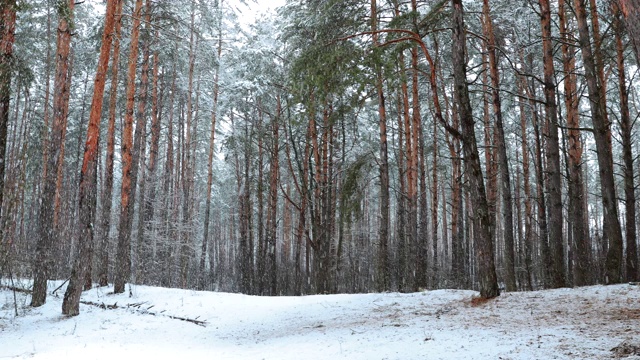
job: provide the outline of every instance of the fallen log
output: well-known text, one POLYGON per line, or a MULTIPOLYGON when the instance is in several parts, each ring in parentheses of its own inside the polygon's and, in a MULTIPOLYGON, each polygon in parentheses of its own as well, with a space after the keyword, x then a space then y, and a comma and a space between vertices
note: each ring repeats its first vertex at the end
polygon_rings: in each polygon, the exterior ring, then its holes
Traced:
POLYGON ((80 301, 81 304, 93 306, 103 309, 107 310, 120 309, 128 309, 134 312, 142 314, 154 316, 165 317, 172 319, 177 320, 188 322, 195 324, 199 326, 206 327, 207 323, 206 320, 201 320, 179 316, 148 311, 155 306, 153 305, 145 308, 141 306, 147 304, 146 302, 129 304, 125 306, 120 306, 116 303, 112 304, 99 303, 90 301, 80 301))

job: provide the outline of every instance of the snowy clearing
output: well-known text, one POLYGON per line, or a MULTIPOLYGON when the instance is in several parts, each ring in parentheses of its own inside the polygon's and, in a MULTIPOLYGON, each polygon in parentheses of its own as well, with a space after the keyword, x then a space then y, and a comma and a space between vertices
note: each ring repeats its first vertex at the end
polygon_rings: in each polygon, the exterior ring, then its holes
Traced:
POLYGON ((234 294, 133 286, 130 294, 117 295, 109 294, 112 288, 97 288, 83 293, 83 301, 107 305, 118 305, 117 309, 104 309, 94 305, 81 305, 81 315, 69 319, 60 315, 62 290, 57 291, 60 297, 49 296, 46 306, 35 309, 27 307, 29 295, 17 293, 20 317, 14 317, 14 293, 5 289, 0 290, 0 359, 118 359, 171 358, 250 359, 602 359, 617 358, 640 359, 640 287, 627 284, 504 294, 486 303, 471 302, 476 291, 442 290, 408 294, 397 293, 292 297, 259 297, 234 294), (205 320, 204 326, 170 317, 205 320))

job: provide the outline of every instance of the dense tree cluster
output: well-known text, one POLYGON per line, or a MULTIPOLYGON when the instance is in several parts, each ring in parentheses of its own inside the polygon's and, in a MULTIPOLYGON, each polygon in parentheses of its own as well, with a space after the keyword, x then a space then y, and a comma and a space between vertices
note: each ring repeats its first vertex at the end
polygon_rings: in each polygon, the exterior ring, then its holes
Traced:
POLYGON ((46 302, 48 279, 70 279, 62 313, 76 315, 82 289, 114 283, 114 292, 124 292, 128 283, 273 295, 382 291, 411 291, 449 287, 478 289, 483 297, 498 297, 501 288, 511 291, 639 280, 636 226, 635 120, 639 116, 640 0, 475 1, 415 0, 288 1, 273 18, 267 16, 250 25, 242 24, 236 2, 228 0, 159 1, 143 0, 77 3, 73 0, 0 1, 0 275, 34 278, 32 307, 46 302))

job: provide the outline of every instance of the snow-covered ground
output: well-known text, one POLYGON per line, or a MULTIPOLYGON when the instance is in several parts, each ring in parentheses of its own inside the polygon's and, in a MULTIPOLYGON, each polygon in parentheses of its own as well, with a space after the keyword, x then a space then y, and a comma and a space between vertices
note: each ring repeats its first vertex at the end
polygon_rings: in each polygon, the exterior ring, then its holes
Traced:
POLYGON ((92 305, 81 305, 81 315, 69 318, 60 315, 61 297, 50 296, 45 306, 35 309, 27 307, 29 295, 17 294, 20 317, 15 317, 13 292, 0 289, 0 359, 26 358, 45 359, 380 359, 606 359, 619 357, 640 359, 640 287, 631 285, 601 286, 505 294, 486 303, 471 301, 478 294, 472 291, 443 290, 406 294, 397 293, 292 297, 262 297, 137 286, 121 296, 110 294, 113 288, 97 288, 83 293, 83 301, 106 305, 118 304, 116 309, 105 309, 92 305), (173 318, 171 316, 207 321, 203 326, 173 318))

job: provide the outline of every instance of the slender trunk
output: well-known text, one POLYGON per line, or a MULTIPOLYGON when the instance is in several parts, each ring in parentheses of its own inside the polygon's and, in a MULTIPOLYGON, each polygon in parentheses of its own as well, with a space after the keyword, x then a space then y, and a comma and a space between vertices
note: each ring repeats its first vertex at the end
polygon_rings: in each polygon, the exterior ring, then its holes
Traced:
POLYGON ((190 37, 189 46, 189 56, 188 79, 186 121, 184 134, 185 136, 183 150, 184 160, 182 164, 182 189, 183 193, 182 204, 182 210, 183 216, 182 220, 185 231, 183 231, 180 262, 181 270, 181 287, 186 288, 188 285, 188 276, 189 256, 191 240, 191 231, 189 230, 191 226, 192 206, 192 187, 193 179, 192 156, 191 148, 192 146, 192 134, 194 114, 194 100, 193 96, 194 74, 198 42, 195 37, 195 20, 196 14, 194 1, 191 10, 190 37))
MULTIPOLYGON (((211 118, 211 124, 208 159, 207 168, 207 181, 204 223, 202 250, 200 260, 200 266, 199 270, 200 278, 200 287, 204 290, 205 282, 205 261, 209 239, 209 227, 210 217, 211 199, 213 179, 213 174, 214 142, 218 107, 219 87, 219 76, 222 51, 222 31, 220 22, 218 30, 217 55, 215 69, 213 92, 213 106, 211 118)), ((217 11, 221 11, 222 1, 220 1, 217 11)), ((210 272, 214 269, 210 267, 210 272)))
POLYGON ((485 31, 487 38, 487 47, 489 58, 490 70, 490 74, 492 85, 492 101, 495 119, 496 132, 496 142, 498 159, 500 170, 502 205, 502 212, 504 224, 503 230, 504 240, 504 271, 506 291, 517 291, 515 271, 515 259, 513 229, 513 211, 511 183, 509 165, 507 155, 502 113, 500 93, 500 79, 496 49, 496 43, 492 20, 490 14, 489 4, 488 0, 483 0, 483 9, 485 25, 485 31))
POLYGON ((452 0, 453 8, 453 44, 452 51, 454 75, 455 95, 461 122, 463 148, 465 159, 465 165, 470 187, 470 196, 473 209, 473 215, 475 239, 475 249, 478 266, 478 276, 480 284, 480 295, 484 298, 492 298, 498 296, 499 292, 494 261, 494 251, 490 231, 490 223, 487 201, 475 134, 473 114, 467 85, 465 52, 466 46, 465 28, 463 18, 464 12, 461 0, 452 0))
POLYGON ((564 98, 566 109, 567 117, 569 157, 568 163, 569 171, 569 197, 574 204, 570 208, 569 215, 571 226, 572 242, 573 282, 575 286, 583 286, 589 284, 590 260, 591 246, 589 240, 586 215, 584 209, 584 185, 582 163, 582 155, 583 151, 580 129, 580 118, 578 109, 579 103, 577 92, 577 77, 575 73, 575 50, 569 46, 569 42, 574 39, 570 38, 570 34, 565 7, 565 0, 558 0, 559 23, 562 40, 563 70, 565 74, 564 81, 564 98))
POLYGON ((271 118, 272 136, 272 150, 270 162, 270 176, 268 205, 267 228, 267 256, 268 266, 267 271, 269 282, 269 294, 273 296, 277 295, 277 276, 276 249, 277 219, 278 193, 277 195, 279 176, 279 123, 281 112, 280 96, 277 94, 277 108, 276 115, 271 118))
MULTIPOLYGON (((524 264, 526 273, 527 289, 533 291, 532 268, 533 229, 534 219, 533 221, 532 200, 530 178, 530 167, 528 138, 527 131, 527 115, 525 112, 525 107, 524 100, 521 98, 519 102, 522 151, 522 170, 524 194, 525 222, 525 228, 523 241, 524 245, 524 264)), ((518 82, 518 89, 519 95, 523 96, 524 80, 520 79, 518 82)))
POLYGON ((638 270, 638 260, 636 238, 636 208, 635 189, 633 165, 634 160, 632 152, 632 123, 630 113, 624 59, 624 47, 622 39, 623 33, 623 26, 619 14, 615 14, 614 25, 616 42, 617 64, 620 99, 620 123, 622 140, 624 169, 624 175, 626 239, 626 279, 629 281, 638 281, 639 277, 638 270))
MULTIPOLYGON (((43 157, 42 164, 43 168, 42 173, 42 180, 41 189, 44 188, 44 183, 46 180, 48 157, 48 142, 50 118, 50 113, 49 109, 51 90, 51 61, 52 63, 51 52, 52 49, 50 40, 52 31, 51 26, 52 21, 51 10, 51 6, 47 6, 47 27, 46 38, 47 48, 45 78, 45 94, 43 108, 44 106, 43 115, 43 128, 42 135, 43 157)), ((50 5, 48 0, 46 4, 50 5)), ((4 155, 3 151, 0 156, 4 155)), ((0 192, 2 192, 2 188, 0 188, 0 192)), ((3 176, 0 180, 3 181, 3 176)), ((3 44, 7 42, 2 41, 3 44)))
POLYGON ((590 41, 590 35, 587 20, 586 8, 584 0, 574 0, 574 8, 578 25, 579 40, 585 71, 585 77, 587 84, 589 101, 594 131, 593 132, 596 145, 604 214, 605 233, 609 243, 606 261, 606 268, 605 283, 610 284, 619 283, 622 279, 622 264, 623 258, 622 233, 618 215, 617 200, 616 196, 611 143, 611 125, 606 115, 606 104, 603 86, 600 82, 594 56, 590 41))
MULTIPOLYGON (((162 94, 163 90, 158 91, 160 86, 159 81, 159 69, 160 65, 159 60, 159 54, 157 50, 153 56, 152 106, 151 113, 152 120, 151 125, 151 139, 149 155, 148 169, 146 173, 146 184, 149 188, 147 191, 148 197, 142 204, 142 212, 141 221, 145 232, 151 230, 153 227, 151 223, 154 217, 156 202, 156 196, 158 179, 157 175, 158 159, 161 126, 162 108, 160 105, 162 101, 162 94)), ((153 260, 153 244, 151 238, 147 239, 140 237, 145 243, 148 260, 153 260)), ((146 264, 146 274, 153 273, 152 266, 146 264)), ((158 31, 156 31, 155 38, 158 39, 158 31)))
POLYGON ((123 293, 125 289, 125 283, 130 279, 131 265, 131 254, 130 250, 131 232, 134 199, 130 195, 136 185, 132 178, 134 163, 132 157, 134 143, 133 138, 133 127, 136 83, 135 83, 138 52, 138 48, 141 19, 142 0, 136 0, 133 16, 133 23, 130 46, 127 79, 126 101, 122 145, 122 175, 121 198, 120 219, 118 231, 118 239, 115 278, 114 281, 114 293, 123 293))
POLYGON ((48 170, 40 205, 38 238, 36 252, 36 264, 34 274, 33 294, 30 306, 37 307, 43 305, 46 299, 47 282, 53 261, 51 252, 56 241, 56 227, 52 225, 54 221, 56 192, 58 192, 57 172, 60 162, 60 152, 64 139, 66 119, 68 104, 68 94, 70 90, 68 77, 72 76, 69 70, 69 59, 71 51, 71 38, 73 17, 74 1, 60 0, 57 4, 59 17, 54 85, 57 90, 54 95, 52 130, 50 134, 48 154, 48 170))
MULTIPOLYGON (((15 39, 16 15, 16 0, 2 0, 0 3, 0 14, 1 18, 0 27, 0 212, 2 208, 4 197, 4 182, 6 162, 7 135, 10 107, 12 70, 13 46, 15 39)), ((2 220, 0 223, 0 241, 2 238, 2 230, 8 214, 0 214, 2 220)), ((47 75, 47 85, 49 78, 47 75)))
MULTIPOLYGON (((258 225, 258 244, 257 248, 258 254, 257 259, 257 293, 261 295, 264 293, 264 279, 266 268, 266 260, 263 255, 266 249, 265 245, 264 206, 264 184, 262 180, 264 177, 264 140, 261 135, 258 139, 258 177, 260 180, 257 187, 258 209, 258 217, 257 221, 258 225)), ((262 110, 258 109, 259 127, 259 132, 262 133, 263 119, 262 110)))
POLYGON ((553 55, 553 46, 551 36, 551 13, 549 0, 539 0, 541 15, 542 39, 543 48, 544 70, 545 117, 547 124, 547 140, 546 144, 548 187, 549 246, 551 251, 550 285, 554 288, 565 287, 563 233, 562 185, 561 180, 557 109, 556 96, 555 71, 553 55))
POLYGON ((402 95, 399 90, 397 103, 398 123, 398 150, 397 159, 399 190, 397 197, 397 217, 398 221, 397 226, 397 249, 396 251, 398 260, 397 262, 397 275, 398 290, 403 292, 406 288, 406 261, 407 257, 406 250, 406 244, 407 240, 406 231, 407 224, 406 217, 406 199, 407 195, 405 153, 403 148, 404 140, 404 128, 402 95))
MULTIPOLYGON (((387 139, 387 126, 384 88, 382 70, 379 66, 376 70, 376 84, 378 104, 379 125, 380 133, 380 158, 379 162, 380 184, 380 223, 378 249, 378 263, 379 273, 378 290, 383 291, 390 289, 390 272, 388 244, 389 240, 390 206, 389 183, 389 177, 387 139)), ((371 0, 371 22, 372 31, 374 31, 373 42, 374 47, 378 45, 377 25, 378 17, 376 0, 371 0)))
POLYGON ((100 246, 98 265, 98 280, 100 286, 108 286, 109 244, 109 235, 110 231, 113 199, 112 200, 115 145, 116 108, 117 102, 118 83, 120 48, 120 39, 122 23, 122 16, 123 0, 116 0, 117 6, 115 17, 115 33, 113 39, 113 52, 111 85, 109 103, 109 110, 107 130, 107 138, 106 159, 104 179, 104 188, 102 196, 102 220, 100 224, 99 236, 100 246))
POLYGON ((640 67, 640 0, 616 0, 615 2, 618 8, 623 15, 625 27, 631 39, 632 44, 635 51, 637 63, 640 67))
POLYGON ((148 96, 150 64, 151 26, 151 0, 145 1, 144 20, 145 27, 142 34, 143 48, 141 72, 140 91, 138 95, 138 106, 136 116, 136 125, 134 145, 132 180, 133 185, 131 198, 135 203, 136 185, 138 178, 142 179, 139 184, 140 190, 139 196, 138 219, 137 246, 136 253, 136 281, 143 284, 147 275, 150 247, 145 236, 145 215, 144 210, 146 206, 145 194, 146 178, 145 154, 146 150, 146 126, 147 120, 146 109, 148 96), (143 174, 138 175, 139 168, 143 174))
POLYGON ((94 82, 94 90, 85 146, 83 163, 81 172, 79 197, 80 233, 78 244, 79 249, 75 257, 70 281, 65 293, 62 309, 62 314, 74 316, 79 314, 79 304, 83 281, 91 263, 91 257, 93 241, 93 223, 95 219, 95 212, 97 197, 97 168, 99 148, 99 133, 104 91, 115 19, 116 0, 108 0, 98 66, 94 82))

